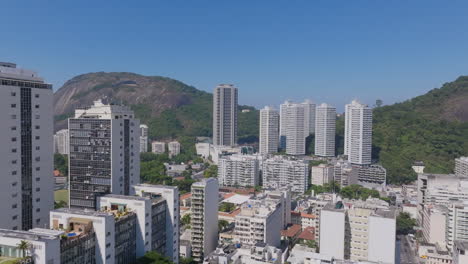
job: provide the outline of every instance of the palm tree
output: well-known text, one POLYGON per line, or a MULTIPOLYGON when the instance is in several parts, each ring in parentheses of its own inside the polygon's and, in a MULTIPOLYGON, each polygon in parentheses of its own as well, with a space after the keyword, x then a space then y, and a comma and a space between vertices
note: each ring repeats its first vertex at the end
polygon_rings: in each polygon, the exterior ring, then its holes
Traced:
POLYGON ((21 239, 20 243, 17 244, 17 248, 22 251, 23 255, 23 257, 26 257, 27 256, 27 252, 30 248, 31 244, 28 241, 22 240, 21 239))

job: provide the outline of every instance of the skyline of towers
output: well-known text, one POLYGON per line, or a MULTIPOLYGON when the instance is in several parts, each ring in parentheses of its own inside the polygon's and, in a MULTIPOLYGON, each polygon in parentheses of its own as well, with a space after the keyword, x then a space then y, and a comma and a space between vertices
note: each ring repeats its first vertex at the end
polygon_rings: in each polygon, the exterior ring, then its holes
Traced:
POLYGON ((260 110, 260 122, 259 135, 260 133, 259 140, 259 153, 264 154, 277 153, 279 146, 279 112, 272 107, 266 106, 260 110))
POLYGON ((336 118, 336 108, 329 105, 323 102, 320 106, 317 106, 316 111, 315 139, 315 155, 319 156, 328 157, 335 156, 335 140, 336 118))
POLYGON ((213 95, 213 145, 229 146, 233 146, 237 144, 238 103, 238 88, 231 84, 221 84, 215 87, 213 95))
POLYGON ((348 161, 354 164, 363 165, 367 165, 371 164, 372 140, 372 109, 366 105, 362 104, 355 100, 353 100, 350 104, 346 104, 345 109, 345 124, 344 147, 344 154, 348 156, 348 161))
POLYGON ((28 230, 35 227, 49 226, 49 212, 54 206, 53 188, 54 184, 53 176, 53 96, 52 85, 45 82, 36 72, 16 67, 16 64, 0 62, 0 97, 2 101, 0 105, 2 121, 0 142, 3 147, 1 154, 0 165, 4 172, 2 188, 0 192, 2 217, 0 217, 0 228, 16 230, 28 230))
POLYGON ((69 174, 70 207, 87 208, 96 208, 96 198, 108 193, 125 195, 129 195, 131 185, 140 183, 140 164, 139 160, 140 134, 139 120, 134 118, 134 113, 128 107, 119 105, 107 105, 98 100, 90 107, 75 110, 75 117, 68 120, 70 141, 69 174))

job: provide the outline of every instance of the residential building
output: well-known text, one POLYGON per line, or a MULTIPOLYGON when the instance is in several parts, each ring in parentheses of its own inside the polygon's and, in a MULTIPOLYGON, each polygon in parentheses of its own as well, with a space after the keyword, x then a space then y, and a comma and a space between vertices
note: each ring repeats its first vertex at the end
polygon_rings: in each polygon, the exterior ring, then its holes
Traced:
POLYGON ((267 203, 271 204, 278 207, 279 205, 282 216, 281 225, 285 228, 292 223, 291 210, 291 192, 290 188, 286 186, 287 187, 281 187, 278 189, 264 189, 264 194, 255 196, 259 199, 263 199, 267 203))
POLYGON ((432 244, 439 243, 445 244, 446 228, 446 217, 448 210, 445 206, 428 204, 423 204, 421 211, 420 223, 422 227, 422 231, 423 235, 425 241, 432 244))
POLYGON ((271 107, 267 106, 260 110, 260 116, 259 139, 259 153, 263 155, 272 153, 276 153, 278 151, 279 143, 279 115, 277 111, 271 107))
POLYGON ((458 177, 468 177, 468 157, 461 157, 455 159, 455 175, 458 177))
POLYGON ((54 136, 54 153, 58 153, 64 155, 68 155, 69 153, 69 134, 68 129, 64 129, 57 131, 54 136))
POLYGON ((366 261, 389 264, 395 263, 396 245, 396 212, 394 208, 390 208, 379 201, 371 200, 365 201, 347 201, 339 202, 335 204, 331 203, 321 210, 320 225, 320 253, 338 259, 356 261, 366 261))
POLYGON ((334 164, 334 179, 341 187, 345 187, 354 184, 358 184, 358 171, 355 169, 353 167, 347 160, 337 160, 334 164))
POLYGON ((213 145, 231 146, 236 145, 237 141, 238 97, 238 88, 231 84, 220 84, 214 89, 213 98, 213 145))
POLYGON ((454 242, 453 259, 453 264, 461 264, 468 263, 468 241, 458 240, 454 242))
POLYGON ((458 177, 452 174, 418 174, 418 193, 418 203, 423 204, 428 203, 436 205, 443 205, 448 206, 454 201, 468 201, 468 178, 462 177, 458 177))
POLYGON ((369 165, 353 165, 353 169, 357 170, 357 180, 358 184, 367 188, 375 189, 384 190, 386 185, 386 169, 380 165, 376 164, 371 164, 369 165))
POLYGON ((218 164, 218 177, 219 183, 221 186, 240 187, 238 186, 245 187, 249 186, 252 187, 259 185, 259 161, 256 156, 246 155, 234 155, 230 156, 221 157, 218 164))
POLYGON ((335 140, 336 118, 336 108, 324 103, 319 106, 317 106, 316 111, 315 137, 315 155, 319 156, 330 157, 335 156, 335 140))
POLYGON ((448 206, 448 210, 446 226, 447 230, 446 235, 446 243, 449 248, 453 248, 455 240, 461 240, 468 241, 468 231, 466 227, 468 223, 468 200, 463 202, 454 202, 448 206))
POLYGON ((131 185, 138 184, 140 180, 139 135, 139 120, 134 118, 134 113, 127 107, 119 105, 105 104, 99 99, 89 108, 76 109, 74 117, 68 120, 70 143, 69 168, 69 175, 70 207, 95 209, 98 196, 110 193, 114 194, 129 195, 131 185))
POLYGON ((291 188, 291 192, 298 193, 303 193, 307 190, 308 186, 308 176, 309 172, 308 167, 308 163, 302 160, 298 160, 291 157, 281 156, 272 156, 274 157, 264 160, 262 166, 262 170, 263 184, 264 188, 268 188, 277 189, 283 186, 285 187, 288 186, 291 188))
POLYGON ((307 99, 302 104, 304 107, 304 133, 305 137, 315 133, 315 124, 316 106, 312 101, 307 99))
POLYGON ((218 199, 219 189, 218 180, 215 178, 206 178, 199 182, 193 183, 191 190, 192 195, 191 200, 191 210, 192 208, 191 221, 192 233, 191 239, 192 255, 195 261, 200 262, 209 254, 216 249, 218 240, 218 199))
POLYGON ((162 154, 166 152, 166 149, 165 142, 163 142, 153 141, 151 144, 152 148, 152 152, 156 154, 162 154))
POLYGON ((418 254, 420 258, 425 261, 422 263, 433 264, 450 264, 454 263, 452 261, 451 250, 449 251, 445 245, 442 245, 442 247, 439 243, 433 244, 421 243, 419 244, 418 245, 418 254))
POLYGON ((141 124, 140 127, 140 153, 143 153, 148 152, 148 126, 144 124, 141 124))
POLYGON ((420 174, 424 173, 425 165, 423 161, 417 161, 413 163, 412 168, 417 174, 420 174))
POLYGON ((348 161, 352 163, 352 164, 365 165, 371 164, 372 138, 372 109, 366 105, 362 104, 355 100, 345 106, 345 125, 344 148, 344 154, 348 156, 348 161))
POLYGON ((288 249, 282 249, 271 246, 265 243, 259 242, 253 246, 240 244, 237 247, 232 244, 220 245, 216 250, 206 257, 203 263, 206 264, 225 264, 229 263, 244 264, 278 264, 285 263, 286 258, 288 249))
POLYGON ((280 106, 281 118, 280 135, 282 144, 283 144, 282 148, 285 148, 287 154, 292 155, 305 155, 305 139, 308 135, 306 135, 304 130, 306 126, 305 124, 305 105, 304 105, 287 101, 280 106))
POLYGON ((282 221, 283 216, 282 211, 278 203, 269 203, 262 199, 251 199, 242 205, 240 213, 235 216, 235 234, 234 241, 241 244, 253 246, 259 242, 268 244, 276 247, 280 246, 281 239, 282 221))
POLYGON ((16 230, 28 230, 35 227, 43 227, 49 225, 49 210, 53 209, 54 202, 53 191, 54 186, 53 173, 53 96, 52 85, 47 83, 35 72, 25 69, 17 68, 16 64, 0 62, 0 98, 4 101, 0 105, 0 113, 2 122, 0 142, 2 146, 0 165, 3 171, 3 183, 0 189, 0 209, 2 213, 0 220, 0 228, 16 230))
POLYGON ((173 157, 179 155, 181 150, 181 148, 180 143, 176 141, 171 141, 173 142, 169 142, 168 145, 169 157, 173 157))
POLYGON ((334 166, 333 166, 326 164, 321 164, 317 166, 312 166, 311 171, 311 180, 313 185, 323 185, 327 183, 331 183, 334 179, 334 166))
POLYGON ((152 248, 156 248, 160 251, 163 251, 163 246, 165 249, 165 255, 175 263, 179 263, 180 235, 180 196, 178 188, 174 186, 170 186, 146 184, 132 185, 132 195, 135 195, 143 197, 148 197, 152 199, 152 216, 153 226, 151 240, 152 248), (165 225, 158 225, 154 229, 154 223, 163 221, 162 217, 164 217, 160 208, 160 199, 164 199, 165 213, 165 225), (163 240, 159 239, 161 232, 165 232, 165 245, 163 245, 163 240))

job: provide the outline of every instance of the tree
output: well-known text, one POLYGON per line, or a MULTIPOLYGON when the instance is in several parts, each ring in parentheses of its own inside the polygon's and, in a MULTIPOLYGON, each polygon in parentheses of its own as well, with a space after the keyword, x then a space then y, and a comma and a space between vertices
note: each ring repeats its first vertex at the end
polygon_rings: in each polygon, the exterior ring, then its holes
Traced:
POLYGON ((227 202, 222 202, 219 206, 219 211, 224 212, 228 212, 228 213, 232 211, 236 208, 235 204, 227 202))
POLYGON ((149 251, 142 257, 136 260, 135 264, 173 264, 173 262, 169 260, 169 259, 158 253, 154 251, 149 251))
POLYGON ((191 221, 191 215, 189 214, 184 215, 181 219, 182 226, 183 225, 187 226, 190 225, 191 221))
POLYGON ((400 235, 406 235, 415 232, 414 228, 416 225, 416 220, 411 218, 410 214, 406 212, 401 212, 397 217, 396 222, 397 230, 397 234, 400 235))
POLYGON ((210 165, 204 172, 203 174, 205 178, 216 177, 217 177, 218 171, 218 167, 215 165, 210 165))
POLYGON ((67 207, 67 203, 64 201, 54 201, 54 209, 63 208, 63 207, 67 207))
POLYGON ((17 245, 18 251, 19 249, 22 253, 23 257, 27 257, 28 256, 28 252, 31 246, 31 245, 28 241, 22 240, 17 245))
POLYGON ((68 156, 57 153, 55 154, 54 155, 54 169, 59 171, 62 175, 67 176, 68 174, 68 156))
POLYGON ((185 258, 181 257, 179 260, 180 264, 197 264, 197 262, 192 259, 194 258, 185 258))
POLYGON ((223 231, 228 225, 229 227, 229 222, 225 220, 219 220, 218 223, 218 228, 219 232, 223 231))

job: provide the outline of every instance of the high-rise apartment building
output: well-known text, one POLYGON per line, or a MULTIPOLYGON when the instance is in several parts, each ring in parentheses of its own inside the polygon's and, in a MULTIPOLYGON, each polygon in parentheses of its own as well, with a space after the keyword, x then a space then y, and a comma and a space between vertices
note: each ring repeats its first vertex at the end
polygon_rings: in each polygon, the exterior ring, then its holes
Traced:
POLYGON ((446 221, 446 241, 448 248, 453 248, 454 242, 458 240, 468 241, 468 231, 466 227, 468 222, 468 201, 467 200, 458 202, 451 203, 448 207, 448 213, 446 216, 447 223, 446 221))
POLYGON ((458 177, 468 177, 468 157, 461 157, 455 159, 455 175, 458 177))
POLYGON ((69 165, 69 173, 70 207, 96 209, 96 199, 100 196, 110 193, 114 194, 129 195, 131 185, 138 184, 140 179, 139 138, 140 134, 139 121, 134 118, 134 113, 128 107, 117 105, 110 105, 104 104, 100 101, 95 101, 92 107, 80 109, 76 109, 74 118, 69 119, 70 146, 69 165))
POLYGON ((179 155, 181 150, 181 148, 180 143, 176 141, 173 141, 168 143, 168 147, 169 157, 173 157, 179 155))
POLYGON ((335 156, 335 140, 336 118, 336 108, 324 103, 319 106, 317 106, 316 111, 315 137, 315 155, 327 157, 331 156, 335 156))
POLYGON ((57 131, 54 136, 54 153, 60 153, 58 154, 68 155, 69 153, 69 134, 68 129, 64 129, 57 131))
POLYGON ((213 98, 213 144, 215 145, 232 146, 237 144, 237 140, 238 98, 238 88, 231 84, 220 84, 214 89, 213 98))
POLYGON ((290 157, 278 156, 273 157, 263 161, 262 166, 262 171, 263 187, 266 188, 279 189, 280 187, 284 187, 288 186, 291 188, 291 192, 298 193, 303 193, 307 190, 308 186, 308 177, 309 173, 308 168, 308 163, 302 160, 297 160, 290 157))
POLYGON ((1 203, 0 208, 2 215, 0 219, 0 228, 19 230, 28 230, 34 227, 41 227, 48 226, 49 220, 49 210, 53 209, 54 202, 53 193, 53 180, 52 176, 53 166, 53 114, 52 110, 53 100, 52 85, 47 83, 33 71, 17 68, 15 63, 0 63, 0 97, 3 102, 0 106, 0 115, 2 121, 0 142, 2 146, 0 165, 3 171, 3 182, 0 192, 1 203))
POLYGON ((305 130, 306 127, 308 127, 308 121, 306 126, 305 123, 305 113, 306 109, 305 104, 292 103, 292 102, 287 101, 280 106, 281 123, 280 126, 280 134, 282 147, 286 149, 286 153, 290 155, 305 155, 305 139, 308 135, 305 130))
POLYGON ((316 109, 316 105, 309 100, 305 100, 302 104, 304 107, 304 131, 305 137, 315 133, 315 129, 316 109))
POLYGON ((218 201, 219 189, 218 180, 215 178, 208 178, 192 184, 191 191, 192 195, 191 200, 191 224, 192 230, 191 237, 192 255, 195 261, 200 262, 209 254, 216 249, 218 240, 218 201))
POLYGON ((165 142, 163 142, 153 141, 151 144, 152 148, 152 152, 156 154, 162 154, 166 152, 166 146, 165 142))
POLYGON ((344 148, 344 154, 348 156, 348 160, 353 164, 366 165, 371 164, 372 138, 372 109, 366 105, 362 104, 353 99, 352 103, 345 106, 345 125, 344 148))
POLYGON ((144 124, 141 124, 140 127, 140 153, 147 152, 148 152, 148 126, 144 124))
POLYGON ((258 158, 256 156, 246 155, 232 155, 220 158, 218 164, 218 178, 220 186, 243 187, 251 186, 250 187, 259 185, 259 171, 260 171, 258 158))
POLYGON ((334 180, 334 166, 326 164, 321 164, 317 166, 313 166, 311 169, 311 183, 314 185, 322 185, 330 183, 334 180))
POLYGON ((279 145, 279 114, 274 108, 266 106, 266 107, 260 110, 259 146, 259 153, 263 155, 277 152, 279 145))

